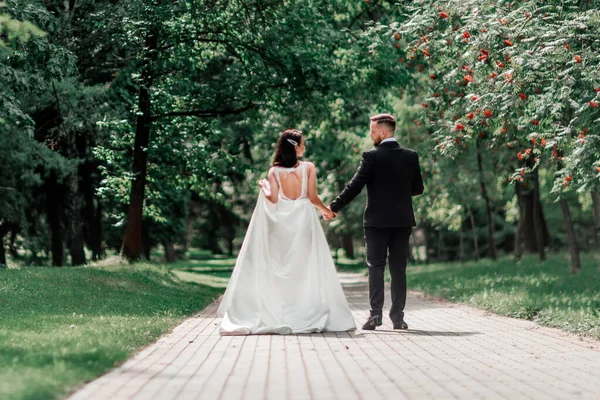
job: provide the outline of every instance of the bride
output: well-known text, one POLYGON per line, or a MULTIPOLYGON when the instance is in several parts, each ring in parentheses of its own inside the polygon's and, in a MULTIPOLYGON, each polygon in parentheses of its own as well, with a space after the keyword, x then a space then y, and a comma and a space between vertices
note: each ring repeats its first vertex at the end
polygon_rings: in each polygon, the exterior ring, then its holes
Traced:
POLYGON ((334 215, 323 203, 317 193, 316 172, 314 164, 297 160, 304 154, 305 142, 301 131, 288 128, 280 137, 272 166, 268 173, 268 180, 264 179, 259 182, 261 191, 230 281, 218 310, 218 315, 223 317, 219 330, 221 335, 270 334, 288 334, 330 331, 346 331, 355 329, 355 323, 337 275, 328 245, 314 207, 320 209, 326 217, 330 218, 334 215))

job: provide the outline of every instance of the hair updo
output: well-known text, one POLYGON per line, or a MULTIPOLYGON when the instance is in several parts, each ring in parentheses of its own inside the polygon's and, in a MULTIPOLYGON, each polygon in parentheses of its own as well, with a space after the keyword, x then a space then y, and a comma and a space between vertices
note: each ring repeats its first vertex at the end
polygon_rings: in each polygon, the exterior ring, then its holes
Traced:
POLYGON ((297 146, 301 145, 303 138, 303 134, 300 130, 294 129, 286 129, 280 137, 278 142, 273 161, 273 166, 276 166, 288 168, 295 167, 298 162, 296 151, 297 146))

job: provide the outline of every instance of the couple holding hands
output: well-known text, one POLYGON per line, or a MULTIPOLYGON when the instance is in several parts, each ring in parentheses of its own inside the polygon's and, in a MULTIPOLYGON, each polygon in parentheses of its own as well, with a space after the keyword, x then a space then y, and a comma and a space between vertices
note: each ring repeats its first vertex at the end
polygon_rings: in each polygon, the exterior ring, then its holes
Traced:
POLYGON ((370 315, 361 329, 372 330, 381 325, 384 300, 384 271, 388 257, 391 279, 391 304, 389 313, 394 329, 408 329, 404 316, 406 297, 406 269, 409 252, 409 240, 415 221, 412 205, 412 197, 423 193, 424 188, 417 153, 401 146, 395 138, 396 120, 391 114, 379 114, 370 118, 370 134, 374 148, 363 153, 360 165, 354 176, 328 208, 317 194, 316 168, 312 162, 298 160, 304 153, 306 144, 302 132, 289 128, 281 135, 267 179, 259 181, 261 191, 231 278, 218 311, 223 318, 220 328, 221 335, 272 334, 288 334, 355 330, 356 326, 339 280, 327 241, 314 209, 319 208, 326 220, 332 219, 367 186, 368 198, 364 216, 364 231, 369 279, 370 315))

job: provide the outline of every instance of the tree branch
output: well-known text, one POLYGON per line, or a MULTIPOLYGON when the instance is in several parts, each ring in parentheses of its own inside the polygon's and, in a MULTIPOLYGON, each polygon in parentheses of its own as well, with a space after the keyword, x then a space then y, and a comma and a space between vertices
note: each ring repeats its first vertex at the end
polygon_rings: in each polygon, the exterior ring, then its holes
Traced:
POLYGON ((243 113, 257 106, 255 103, 251 103, 241 108, 232 108, 203 110, 189 110, 175 111, 157 115, 152 117, 151 121, 156 121, 156 120, 168 117, 187 116, 192 116, 200 118, 212 118, 220 116, 231 115, 235 115, 243 113))
MULTIPOLYGON (((369 6, 362 8, 358 14, 351 20, 347 27, 347 29, 351 29, 354 24, 365 14, 365 12, 369 13, 370 11, 369 6)), ((373 7, 377 5, 378 5, 379 0, 375 0, 371 5, 373 7)))

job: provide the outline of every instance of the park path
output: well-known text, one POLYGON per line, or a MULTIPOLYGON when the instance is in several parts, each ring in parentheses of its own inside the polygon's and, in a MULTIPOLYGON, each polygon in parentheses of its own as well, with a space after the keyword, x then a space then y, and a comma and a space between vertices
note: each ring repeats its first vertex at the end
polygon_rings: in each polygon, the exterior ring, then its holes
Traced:
MULTIPOLYGON (((600 342, 580 338, 552 329, 540 327, 533 322, 502 317, 464 306, 428 300, 418 293, 411 293, 408 298, 406 320, 411 329, 407 331, 393 330, 384 313, 384 325, 376 331, 279 336, 275 335, 222 337, 218 333, 217 301, 198 315, 185 321, 171 332, 114 370, 81 388, 69 399, 144 399, 369 399, 525 399, 600 399, 600 342)), ((364 276, 340 274, 357 326, 361 326, 368 314, 367 285, 364 276)))

